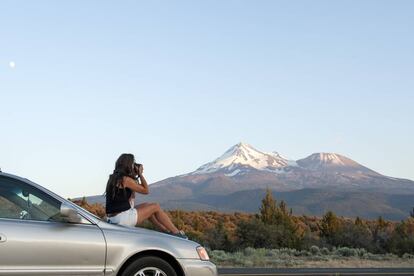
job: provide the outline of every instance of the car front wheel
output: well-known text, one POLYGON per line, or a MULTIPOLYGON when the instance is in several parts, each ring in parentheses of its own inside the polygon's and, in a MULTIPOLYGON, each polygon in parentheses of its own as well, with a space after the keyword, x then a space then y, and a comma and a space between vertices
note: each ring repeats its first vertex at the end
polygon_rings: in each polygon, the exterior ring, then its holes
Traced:
POLYGON ((136 260, 128 266, 121 276, 177 276, 176 272, 170 264, 164 260, 158 257, 148 256, 147 257, 143 257, 136 260))

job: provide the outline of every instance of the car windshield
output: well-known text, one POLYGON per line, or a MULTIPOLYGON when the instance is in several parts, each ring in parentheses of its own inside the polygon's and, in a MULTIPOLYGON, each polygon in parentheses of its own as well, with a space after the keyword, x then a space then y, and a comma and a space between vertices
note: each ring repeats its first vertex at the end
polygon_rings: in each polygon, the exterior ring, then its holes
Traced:
POLYGON ((50 195, 58 199, 59 201, 64 202, 73 207, 77 209, 79 209, 86 213, 90 216, 100 221, 104 221, 103 219, 99 217, 85 209, 69 200, 65 199, 57 194, 29 180, 32 184, 33 185, 39 188, 50 195))

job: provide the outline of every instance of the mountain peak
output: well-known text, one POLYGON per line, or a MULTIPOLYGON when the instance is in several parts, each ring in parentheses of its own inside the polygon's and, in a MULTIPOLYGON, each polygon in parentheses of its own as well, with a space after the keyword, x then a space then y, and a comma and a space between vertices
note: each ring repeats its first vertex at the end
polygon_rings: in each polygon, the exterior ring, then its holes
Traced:
POLYGON ((257 151, 254 147, 247 143, 243 142, 240 142, 235 145, 229 148, 226 152, 226 153, 228 152, 241 151, 246 152, 253 151, 257 151))
POLYGON ((310 158, 317 160, 326 164, 332 164, 341 165, 345 165, 346 162, 347 164, 347 160, 345 159, 351 160, 349 159, 336 153, 328 153, 322 152, 324 153, 318 153, 311 155, 312 157, 310 158))
POLYGON ((301 165, 305 165, 304 163, 308 163, 306 165, 311 165, 315 167, 328 166, 354 166, 359 164, 356 162, 346 157, 336 153, 322 152, 318 152, 320 153, 314 153, 307 157, 303 159, 296 161, 301 165))
POLYGON ((242 142, 240 142, 234 146, 241 147, 251 147, 251 145, 247 143, 240 141, 242 142))
POLYGON ((367 173, 371 173, 377 174, 377 173, 365 167, 351 159, 345 156, 335 153, 331 153, 321 152, 319 153, 315 153, 303 159, 298 160, 297 164, 301 167, 313 170, 320 170, 347 171, 352 170, 367 173))
POLYGON ((206 164, 197 169, 195 173, 208 173, 215 172, 220 170, 224 170, 228 173, 231 173, 235 171, 240 172, 240 167, 247 168, 251 168, 259 170, 263 170, 274 171, 279 169, 288 165, 288 160, 282 157, 276 152, 268 153, 258 150, 249 144, 242 142, 240 142, 229 149, 221 156, 212 162, 206 164))

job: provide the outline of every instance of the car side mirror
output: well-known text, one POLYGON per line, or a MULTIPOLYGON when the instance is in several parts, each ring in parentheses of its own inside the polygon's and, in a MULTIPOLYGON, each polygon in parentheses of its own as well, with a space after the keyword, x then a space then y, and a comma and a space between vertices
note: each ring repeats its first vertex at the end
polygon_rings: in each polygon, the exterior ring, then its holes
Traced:
POLYGON ((75 223, 79 223, 83 222, 83 219, 73 207, 65 203, 62 203, 60 209, 60 215, 68 222, 75 223))

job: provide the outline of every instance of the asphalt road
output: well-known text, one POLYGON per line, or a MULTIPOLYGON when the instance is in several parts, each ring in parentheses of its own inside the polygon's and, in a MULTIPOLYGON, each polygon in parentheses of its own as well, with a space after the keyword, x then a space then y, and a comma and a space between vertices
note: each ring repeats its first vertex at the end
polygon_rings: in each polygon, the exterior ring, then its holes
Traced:
POLYGON ((414 275, 414 267, 412 268, 295 268, 283 269, 261 268, 222 268, 218 271, 220 276, 266 276, 297 275, 332 275, 336 276, 343 275, 408 275, 414 275))

